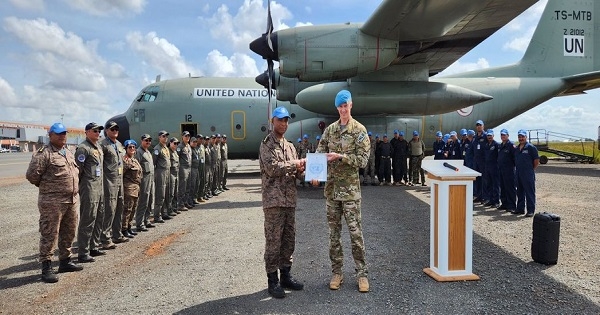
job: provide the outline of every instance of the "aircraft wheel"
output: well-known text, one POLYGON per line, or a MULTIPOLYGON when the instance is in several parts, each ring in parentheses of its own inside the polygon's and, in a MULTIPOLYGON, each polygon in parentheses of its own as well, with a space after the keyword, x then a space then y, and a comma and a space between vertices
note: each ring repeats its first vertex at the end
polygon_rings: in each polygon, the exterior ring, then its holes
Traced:
POLYGON ((547 164, 548 160, 548 157, 544 155, 540 156, 540 163, 543 164, 547 164))

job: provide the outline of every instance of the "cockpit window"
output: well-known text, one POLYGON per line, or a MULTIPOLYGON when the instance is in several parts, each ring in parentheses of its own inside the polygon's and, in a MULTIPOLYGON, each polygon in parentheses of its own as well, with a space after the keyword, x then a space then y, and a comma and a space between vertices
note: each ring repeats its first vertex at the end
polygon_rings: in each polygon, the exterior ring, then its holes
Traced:
POLYGON ((151 86, 147 88, 140 94, 140 95, 137 100, 139 102, 152 102, 156 100, 160 87, 158 86, 151 86))

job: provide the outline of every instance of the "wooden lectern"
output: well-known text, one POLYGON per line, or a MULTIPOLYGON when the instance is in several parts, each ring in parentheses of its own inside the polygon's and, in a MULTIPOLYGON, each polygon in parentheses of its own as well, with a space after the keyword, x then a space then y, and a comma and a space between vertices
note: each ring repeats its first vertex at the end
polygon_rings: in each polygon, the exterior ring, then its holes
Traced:
POLYGON ((430 209, 431 213, 430 224, 430 267, 422 270, 428 275, 438 281, 454 281, 479 280, 479 276, 472 273, 472 250, 473 180, 482 174, 462 165, 462 160, 422 160, 422 168, 428 172, 428 177, 430 181, 431 193, 430 209), (447 163, 459 170, 457 171, 447 167, 443 163, 447 163))

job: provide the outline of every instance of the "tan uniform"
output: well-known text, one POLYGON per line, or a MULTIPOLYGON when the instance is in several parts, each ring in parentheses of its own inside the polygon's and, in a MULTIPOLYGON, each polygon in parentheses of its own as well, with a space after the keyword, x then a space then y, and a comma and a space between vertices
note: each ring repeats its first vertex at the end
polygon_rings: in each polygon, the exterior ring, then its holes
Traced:
POLYGON ((142 167, 138 160, 134 157, 130 158, 126 155, 123 159, 123 175, 124 207, 122 221, 121 230, 126 230, 131 228, 131 222, 134 215, 135 209, 137 209, 138 199, 142 177, 142 167))
POLYGON ((39 253, 40 261, 50 260, 54 254, 55 245, 58 239, 59 257, 60 261, 70 257, 70 248, 76 232, 78 218, 79 186, 79 171, 72 152, 66 149, 60 149, 48 144, 37 151, 33 155, 26 173, 27 180, 39 188, 38 207, 40 213, 39 228, 40 232, 39 253))
POLYGON ((293 145, 284 139, 280 141, 271 133, 262 142, 260 148, 259 164, 261 169, 263 211, 265 216, 264 227, 266 243, 264 259, 267 273, 275 272, 280 268, 292 266, 292 257, 295 247, 295 210, 297 198, 297 194, 295 182, 297 174, 296 165, 290 161, 297 159, 297 154, 293 145))

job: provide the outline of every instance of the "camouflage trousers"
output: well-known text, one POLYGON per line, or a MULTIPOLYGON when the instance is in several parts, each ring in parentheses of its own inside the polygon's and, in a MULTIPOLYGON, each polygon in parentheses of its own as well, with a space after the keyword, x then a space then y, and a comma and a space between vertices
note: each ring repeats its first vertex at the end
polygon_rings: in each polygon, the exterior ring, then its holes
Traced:
POLYGON ((131 196, 126 194, 124 197, 124 207, 122 220, 121 225, 121 230, 126 230, 130 228, 131 226, 131 222, 133 218, 135 211, 137 208, 138 201, 138 197, 136 196, 131 196))
POLYGON ((265 244, 265 252, 264 256, 266 273, 276 272, 279 268, 291 266, 293 261, 292 255, 295 249, 295 208, 285 207, 274 207, 272 208, 264 208, 264 231, 266 243, 265 244))
POLYGON ((38 206, 40 214, 39 223, 40 240, 39 245, 39 261, 51 260, 54 254, 55 246, 58 240, 59 255, 59 259, 63 260, 70 257, 72 243, 75 237, 78 221, 78 210, 79 204, 59 203, 52 203, 39 201, 38 206))
POLYGON ((366 276, 368 271, 365 259, 365 250, 361 222, 361 200, 347 201, 339 201, 328 199, 326 203, 330 242, 329 253, 332 266, 332 272, 336 274, 342 274, 343 266, 343 253, 341 241, 342 221, 342 216, 344 217, 350 234, 352 253, 354 259, 356 275, 357 277, 366 276))
POLYGON ((409 179, 412 183, 416 183, 419 182, 419 174, 421 179, 421 183, 425 183, 425 178, 424 171, 421 167, 422 162, 422 158, 419 156, 411 156, 410 159, 410 174, 409 179))
POLYGON ((368 163, 364 169, 364 182, 368 183, 368 182, 372 183, 376 183, 375 176, 376 173, 375 168, 375 161, 374 157, 368 159, 368 163), (369 179, 367 181, 367 177, 368 175, 369 179))

